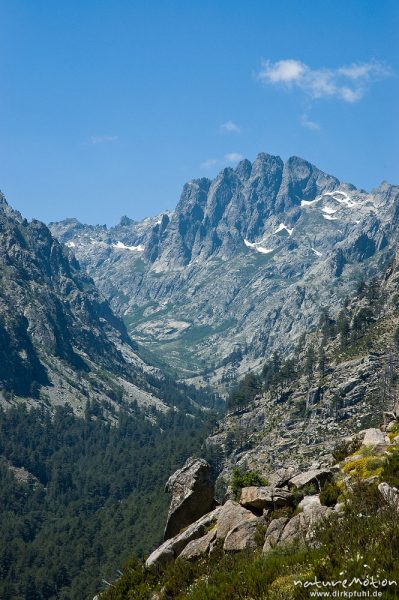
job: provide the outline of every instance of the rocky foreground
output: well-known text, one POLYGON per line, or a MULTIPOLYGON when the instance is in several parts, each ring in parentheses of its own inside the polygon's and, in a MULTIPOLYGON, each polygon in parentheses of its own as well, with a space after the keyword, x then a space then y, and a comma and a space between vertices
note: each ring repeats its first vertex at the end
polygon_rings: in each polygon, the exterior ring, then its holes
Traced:
POLYGON ((305 582, 355 579, 353 590, 362 591, 364 581, 377 580, 376 589, 384 589, 387 598, 394 598, 399 577, 397 562, 399 547, 399 494, 398 490, 399 436, 399 415, 395 412, 385 415, 386 423, 380 428, 370 428, 347 437, 336 447, 327 464, 314 464, 311 469, 298 472, 292 467, 281 468, 270 474, 267 481, 254 472, 234 474, 223 502, 219 505, 213 498, 214 488, 208 464, 202 459, 192 458, 169 479, 166 490, 173 494, 165 531, 165 541, 143 562, 132 559, 119 579, 104 592, 97 596, 97 600, 121 600, 126 598, 152 600, 164 600, 168 598, 224 600, 249 599, 258 600, 299 600, 310 597, 305 582))
MULTIPOLYGON (((322 520, 335 516, 344 510, 344 501, 332 503, 329 498, 326 506, 323 490, 328 486, 347 487, 355 476, 367 474, 367 465, 372 459, 375 464, 367 480, 371 483, 376 481, 385 458, 399 447, 399 426, 396 421, 391 421, 384 432, 373 427, 345 439, 344 445, 349 449, 357 447, 356 451, 339 463, 332 458, 330 466, 317 464, 310 470, 298 473, 291 467, 280 469, 271 475, 267 485, 243 487, 236 501, 231 488, 227 492, 226 501, 210 511, 212 484, 210 478, 206 477, 207 463, 201 459, 189 459, 184 466, 171 477, 166 488, 172 492, 172 500, 165 532, 165 542, 150 555, 146 562, 147 568, 159 563, 164 564, 179 558, 189 560, 212 553, 217 541, 222 542, 224 552, 233 552, 254 549, 259 545, 259 536, 263 537, 263 552, 268 553, 278 546, 300 541, 314 542, 318 524, 322 520), (193 523, 189 514, 197 514, 198 518, 193 523), (178 530, 177 536, 169 534, 178 530)), ((399 506, 399 496, 396 489, 392 488, 385 482, 380 482, 378 488, 385 499, 399 506)))

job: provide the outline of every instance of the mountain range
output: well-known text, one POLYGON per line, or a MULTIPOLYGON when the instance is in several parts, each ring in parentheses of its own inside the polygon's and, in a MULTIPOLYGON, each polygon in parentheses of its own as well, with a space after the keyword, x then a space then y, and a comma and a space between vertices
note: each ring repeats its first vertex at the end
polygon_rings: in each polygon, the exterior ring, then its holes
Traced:
MULTIPOLYGON (((399 186, 384 183, 370 193, 338 180, 297 156, 287 160, 261 153, 253 163, 243 159, 235 169, 223 169, 214 180, 204 178, 187 182, 175 210, 136 222, 125 216, 116 227, 85 225, 73 218, 47 226, 37 220, 27 221, 0 196, 0 477, 4 509, 0 517, 0 593, 6 600, 68 598, 79 600, 102 589, 101 578, 109 581, 133 549, 141 557, 160 542, 168 503, 161 490, 171 473, 193 455, 207 459, 206 486, 216 479, 216 501, 229 505, 237 481, 260 487, 276 473, 331 470, 335 445, 367 428, 379 428, 384 415, 393 422, 391 451, 395 452, 399 359, 398 262, 399 186), (214 412, 222 407, 218 393, 227 399, 227 415, 214 412)), ((137 564, 119 580, 128 590, 135 571, 158 586, 150 571, 137 564)), ((182 499, 178 476, 169 480, 177 495, 172 507, 182 499)), ((385 469, 381 455, 368 457, 377 469, 385 469)), ((198 483, 194 474, 189 483, 196 489, 198 483)), ((202 512, 213 507, 213 495, 202 512)), ((161 549, 171 559, 170 547, 161 549)))
POLYGON ((50 224, 51 233, 73 251, 138 343, 169 364, 179 379, 197 384, 207 382, 224 392, 230 383, 250 369, 257 369, 274 350, 291 351, 304 332, 315 327, 322 307, 327 305, 337 312, 360 281, 376 274, 393 254, 397 245, 399 187, 384 182, 369 193, 323 172, 302 158, 292 157, 285 162, 279 157, 261 153, 254 162, 243 160, 234 168, 224 168, 214 180, 203 178, 190 181, 185 185, 175 211, 137 222, 125 217, 114 227, 84 225, 73 219, 50 224))

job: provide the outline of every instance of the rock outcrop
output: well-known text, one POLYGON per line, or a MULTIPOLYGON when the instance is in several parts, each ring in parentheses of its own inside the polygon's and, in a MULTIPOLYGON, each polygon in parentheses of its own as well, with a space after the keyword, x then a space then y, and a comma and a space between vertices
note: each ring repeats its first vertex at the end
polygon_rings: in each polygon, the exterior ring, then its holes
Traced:
POLYGON ((240 504, 246 508, 261 511, 270 508, 272 509, 292 505, 293 503, 293 494, 287 490, 279 488, 250 486, 242 489, 241 493, 240 504))
MULTIPOLYGON (((165 564, 178 558, 188 560, 211 554, 217 542, 222 544, 224 552, 235 552, 254 549, 262 543, 264 553, 279 545, 287 544, 302 540, 311 541, 317 524, 323 519, 337 513, 333 509, 321 505, 319 495, 306 496, 298 505, 298 514, 292 515, 295 506, 298 502, 293 494, 286 489, 250 486, 242 490, 240 503, 229 499, 222 505, 202 516, 187 526, 175 536, 169 538, 149 556, 146 562, 147 568, 157 564, 165 564), (283 506, 291 516, 274 518, 269 517, 283 506)), ((205 473, 207 468, 206 462, 191 459, 169 479, 168 488, 177 493, 172 499, 170 515, 179 507, 195 488, 196 474, 201 472, 205 473)), ((304 480, 314 481, 315 471, 312 478, 309 473, 300 474, 304 480)), ((325 475, 318 480, 321 488, 329 478, 325 475)), ((206 503, 210 499, 205 495, 206 503)), ((184 513, 187 520, 189 513, 184 513)), ((197 503, 201 496, 197 495, 197 503)))
POLYGON ((289 520, 287 517, 280 517, 271 521, 268 526, 266 531, 264 544, 263 548, 263 552, 265 553, 275 548, 279 541, 282 533, 285 527, 289 520))
POLYGON ((366 429, 362 444, 364 445, 377 446, 389 444, 389 438, 380 429, 374 428, 366 429))
POLYGON ((280 545, 293 543, 300 540, 313 541, 315 533, 315 529, 322 519, 324 519, 336 514, 334 510, 325 506, 321 506, 314 505, 307 510, 296 515, 290 519, 284 528, 281 534, 278 542, 280 545))
POLYGON ((204 459, 197 459, 189 458, 181 469, 175 472, 168 480, 166 486, 166 491, 172 494, 172 498, 167 519, 164 536, 165 540, 176 536, 181 530, 207 513, 214 507, 214 483, 211 478, 209 465, 204 459))
POLYGON ((178 535, 165 541, 162 545, 151 553, 146 562, 146 566, 150 567, 158 563, 163 564, 170 562, 179 556, 189 543, 193 541, 201 538, 208 533, 208 530, 212 528, 217 521, 217 518, 222 508, 218 506, 215 510, 205 515, 189 526, 182 532, 178 535))

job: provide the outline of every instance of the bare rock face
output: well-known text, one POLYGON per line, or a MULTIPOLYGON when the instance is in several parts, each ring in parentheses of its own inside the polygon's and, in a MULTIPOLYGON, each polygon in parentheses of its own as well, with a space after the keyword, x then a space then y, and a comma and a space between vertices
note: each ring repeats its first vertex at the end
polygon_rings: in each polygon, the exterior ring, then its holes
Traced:
POLYGON ((150 567, 156 564, 165 564, 171 562, 178 557, 189 560, 201 555, 207 554, 212 551, 212 546, 217 539, 226 540, 231 534, 231 538, 225 549, 231 551, 254 547, 256 528, 264 520, 233 501, 227 501, 224 505, 218 507, 209 513, 201 517, 177 535, 167 540, 149 556, 145 566, 150 567))
POLYGON ((280 537, 279 544, 287 544, 302 540, 311 541, 314 539, 315 529, 319 522, 334 513, 334 510, 325 506, 313 506, 313 507, 305 511, 294 516, 286 525, 280 537))
POLYGON ((169 511, 165 530, 164 539, 167 540, 177 535, 181 530, 194 522, 214 508, 214 484, 210 475, 210 466, 205 460, 199 459, 189 458, 183 467, 174 473, 169 479, 166 485, 166 491, 172 494, 172 499, 169 511))
POLYGON ((282 467, 268 476, 269 487, 281 487, 286 486, 291 478, 292 478, 299 473, 292 465, 287 467, 282 467))
POLYGON ((308 496, 305 496, 298 505, 298 509, 302 510, 304 512, 308 512, 306 511, 311 510, 315 507, 320 507, 321 505, 320 499, 319 495, 312 495, 308 496))
POLYGON ((287 490, 276 488, 251 486, 242 489, 240 501, 241 505, 249 509, 262 510, 266 508, 278 508, 292 504, 294 495, 287 490))

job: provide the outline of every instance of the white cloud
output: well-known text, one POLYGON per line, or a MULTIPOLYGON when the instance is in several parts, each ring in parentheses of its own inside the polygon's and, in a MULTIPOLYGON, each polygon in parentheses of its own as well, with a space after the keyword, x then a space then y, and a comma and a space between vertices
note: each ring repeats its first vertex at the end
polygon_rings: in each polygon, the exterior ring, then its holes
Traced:
POLYGON ((218 159, 216 159, 210 158, 201 163, 200 166, 201 169, 210 169, 218 164, 218 159))
POLYGON ((233 162, 231 163, 237 162, 243 159, 243 157, 240 153, 236 152, 233 152, 225 154, 224 158, 229 162, 233 162))
POLYGON ((222 124, 219 129, 221 133, 239 133, 241 132, 241 128, 235 123, 231 120, 228 120, 228 121, 222 124))
POLYGON ((312 99, 335 98, 351 103, 358 102, 364 95, 369 85, 374 82, 390 76, 392 72, 390 68, 382 63, 375 61, 364 63, 354 63, 348 66, 344 66, 334 69, 325 68, 313 69, 304 63, 294 59, 288 59, 275 62, 268 60, 263 61, 261 69, 257 76, 262 83, 269 85, 281 85, 289 89, 298 88, 308 97, 312 99))
POLYGON ((114 142, 118 140, 118 136, 110 135, 104 135, 100 136, 91 136, 88 142, 92 145, 100 144, 105 143, 114 142))
POLYGON ((258 77, 263 81, 274 83, 280 83, 280 82, 289 84, 299 80, 309 68, 306 65, 299 61, 292 59, 283 60, 273 63, 268 60, 262 62, 262 69, 258 77))
POLYGON ((309 114, 305 113, 301 115, 301 119, 300 120, 302 125, 307 128, 311 130, 319 130, 321 129, 320 125, 316 122, 311 120, 308 115, 309 114))

